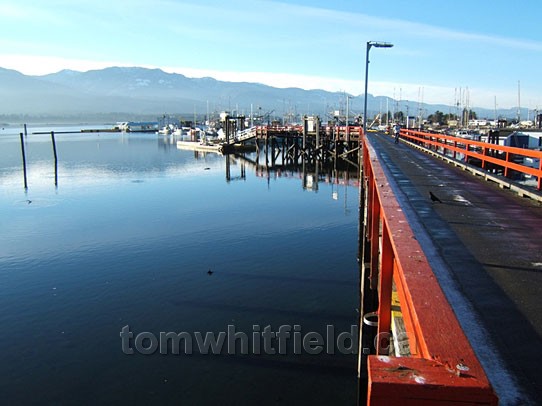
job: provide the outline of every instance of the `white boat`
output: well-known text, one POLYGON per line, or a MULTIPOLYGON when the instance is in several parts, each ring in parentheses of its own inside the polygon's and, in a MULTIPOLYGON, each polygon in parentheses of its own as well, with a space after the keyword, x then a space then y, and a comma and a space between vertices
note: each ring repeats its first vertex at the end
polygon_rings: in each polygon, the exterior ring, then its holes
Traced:
POLYGON ((156 132, 158 126, 158 122, 118 122, 116 126, 120 131, 127 132, 156 132))
POLYGON ((455 135, 456 137, 465 139, 470 140, 479 141, 481 140, 481 136, 479 132, 472 130, 465 129, 461 129, 456 131, 455 135))
POLYGON ((173 133, 175 130, 175 126, 172 124, 168 124, 157 131, 158 134, 168 135, 173 133))
POLYGON ((177 149, 184 149, 200 151, 214 152, 218 153, 222 153, 223 149, 224 148, 222 144, 216 144, 208 142, 188 141, 177 141, 177 149))

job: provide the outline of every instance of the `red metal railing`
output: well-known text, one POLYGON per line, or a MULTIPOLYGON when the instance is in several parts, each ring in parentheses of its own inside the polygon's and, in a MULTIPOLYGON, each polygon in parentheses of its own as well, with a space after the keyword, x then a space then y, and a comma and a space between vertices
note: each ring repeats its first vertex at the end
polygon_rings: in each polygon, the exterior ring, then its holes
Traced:
POLYGON ((397 200, 381 165, 377 159, 370 141, 363 138, 363 180, 365 187, 365 213, 363 237, 370 253, 370 272, 374 282, 373 287, 378 289, 378 310, 376 355, 367 355, 367 374, 368 378, 367 405, 442 405, 446 404, 461 405, 471 404, 496 405, 498 401, 481 365, 474 352, 441 288, 438 281, 397 200), (391 300, 393 282, 396 288, 410 348, 411 357, 400 357, 390 356, 386 349, 387 342, 377 338, 390 336, 392 316, 391 300))
MULTIPOLYGON (((348 140, 357 142, 361 136, 362 132, 362 128, 359 126, 349 125, 348 127, 344 125, 322 125, 319 127, 320 135, 330 138, 330 139, 335 138, 342 141, 348 140)), ((267 134, 291 136, 301 136, 303 133, 303 125, 274 126, 270 125, 260 125, 254 127, 256 135, 259 137, 263 137, 267 134)))
POLYGON ((423 132, 403 129, 401 132, 401 137, 426 148, 434 150, 445 155, 450 155, 456 159, 460 159, 466 162, 477 162, 482 169, 491 169, 500 171, 507 178, 512 177, 513 173, 520 174, 537 178, 537 189, 542 190, 542 151, 511 147, 504 146, 440 134, 423 132), (526 160, 530 160, 532 166, 524 164, 526 160))

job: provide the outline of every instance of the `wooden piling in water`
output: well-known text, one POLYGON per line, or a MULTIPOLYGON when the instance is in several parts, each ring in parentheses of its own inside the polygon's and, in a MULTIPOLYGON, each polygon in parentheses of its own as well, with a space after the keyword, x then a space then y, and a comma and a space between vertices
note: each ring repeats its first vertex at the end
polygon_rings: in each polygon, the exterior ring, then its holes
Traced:
POLYGON ((306 146, 306 140, 308 128, 307 130, 308 123, 307 118, 305 115, 303 125, 302 142, 302 146, 303 152, 305 152, 306 146))
POLYGON ((57 152, 56 148, 55 135, 54 131, 51 131, 51 135, 53 150, 54 157, 55 163, 57 160, 57 152))
POLYGON ((56 146, 55 137, 54 131, 51 131, 51 137, 53 149, 54 159, 55 179, 55 186, 58 186, 58 163, 56 146))
POLYGON ((27 189, 28 189, 27 183, 27 179, 26 160, 25 153, 24 142, 23 133, 20 133, 21 148, 22 156, 23 167, 24 181, 24 188, 27 189))
POLYGON ((315 146, 315 150, 317 150, 321 147, 320 136, 320 120, 318 116, 316 117, 315 118, 315 125, 314 123, 316 135, 315 146))

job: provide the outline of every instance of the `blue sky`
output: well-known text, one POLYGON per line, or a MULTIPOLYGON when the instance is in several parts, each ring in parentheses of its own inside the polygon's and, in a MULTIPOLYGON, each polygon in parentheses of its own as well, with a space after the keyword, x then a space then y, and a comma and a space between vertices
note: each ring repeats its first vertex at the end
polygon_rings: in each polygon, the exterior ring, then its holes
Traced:
POLYGON ((171 0, 0 0, 0 67, 15 69, 26 74, 47 74, 66 68, 83 71, 111 66, 137 66, 158 68, 192 77, 212 76, 220 80, 258 82, 278 87, 296 87, 347 92, 354 95, 363 94, 366 41, 386 41, 395 44, 391 49, 371 48, 368 93, 431 103, 453 104, 457 101, 471 106, 507 108, 518 106, 518 85, 521 105, 532 110, 542 108, 542 86, 539 75, 542 64, 542 2, 535 0, 516 2, 497 0, 412 1, 394 0, 380 2, 363 0, 335 2, 328 1, 208 0, 181 1, 171 0))

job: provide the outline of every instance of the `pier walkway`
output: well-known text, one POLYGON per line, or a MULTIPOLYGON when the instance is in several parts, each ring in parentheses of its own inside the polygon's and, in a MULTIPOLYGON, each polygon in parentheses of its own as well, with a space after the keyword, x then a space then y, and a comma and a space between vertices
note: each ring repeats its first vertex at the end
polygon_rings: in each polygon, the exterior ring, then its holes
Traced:
POLYGON ((367 138, 376 157, 383 168, 394 194, 430 264, 462 328, 484 369, 486 375, 502 404, 536 404, 542 391, 542 269, 542 205, 535 200, 522 197, 493 183, 478 178, 461 169, 403 143, 394 144, 393 138, 381 133, 368 133, 367 138), (431 201, 429 191, 443 201, 431 201))

